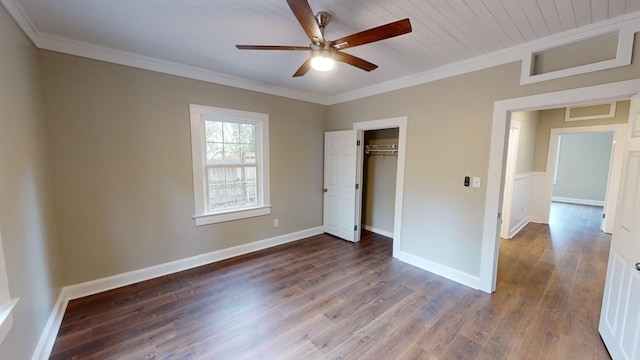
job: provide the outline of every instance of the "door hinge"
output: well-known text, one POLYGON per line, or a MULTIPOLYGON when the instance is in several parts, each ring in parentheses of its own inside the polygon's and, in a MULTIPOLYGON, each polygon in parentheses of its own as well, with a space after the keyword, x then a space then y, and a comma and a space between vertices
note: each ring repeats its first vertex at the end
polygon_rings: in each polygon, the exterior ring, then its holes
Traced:
POLYGON ((602 219, 605 219, 606 218, 606 214, 604 212, 602 215, 602 219))
POLYGON ((358 190, 359 188, 359 184, 355 184, 355 189, 358 190))
POLYGON ((357 225, 354 225, 354 231, 357 231, 357 225))
POLYGON ((357 140, 357 146, 360 146, 360 140, 357 140))

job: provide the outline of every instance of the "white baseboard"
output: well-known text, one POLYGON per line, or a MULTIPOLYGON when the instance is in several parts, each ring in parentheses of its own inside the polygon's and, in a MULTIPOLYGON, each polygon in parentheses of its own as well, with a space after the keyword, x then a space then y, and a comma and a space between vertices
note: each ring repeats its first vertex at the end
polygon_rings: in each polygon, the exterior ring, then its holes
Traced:
POLYGON ((548 224, 540 217, 535 216, 531 216, 528 218, 529 222, 530 222, 542 224, 548 224))
POLYGON ((474 289, 479 290, 480 288, 480 280, 479 276, 475 276, 434 262, 414 255, 401 250, 398 253, 396 257, 400 260, 409 264, 430 272, 474 289))
POLYGON ((519 223, 511 229, 510 228, 509 234, 509 238, 513 238, 518 233, 529 223, 529 219, 527 218, 525 218, 519 223))
POLYGON ((223 260, 310 237, 324 233, 321 226, 304 230, 229 248, 219 250, 146 268, 74 285, 63 287, 53 309, 33 355, 31 360, 45 360, 49 358, 68 303, 71 300, 158 277, 223 260))
POLYGON ((45 360, 49 359, 52 350, 66 309, 68 302, 68 300, 65 295, 65 288, 62 288, 52 311, 50 315, 37 345, 32 356, 31 360, 45 360))
POLYGON ((383 230, 367 225, 363 225, 365 224, 362 225, 363 229, 370 231, 377 234, 391 238, 393 238, 393 234, 394 233, 383 230))
POLYGON ((552 196, 552 201, 556 202, 569 203, 583 205, 600 206, 604 206, 604 201, 585 199, 562 197, 552 196))

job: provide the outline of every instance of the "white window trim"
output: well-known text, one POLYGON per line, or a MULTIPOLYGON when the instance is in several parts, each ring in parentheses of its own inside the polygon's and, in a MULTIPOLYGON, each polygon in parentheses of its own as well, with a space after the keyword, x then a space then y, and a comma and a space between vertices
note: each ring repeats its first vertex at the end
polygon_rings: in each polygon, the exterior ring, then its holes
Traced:
POLYGON ((2 343, 12 326, 13 322, 11 313, 19 299, 11 299, 9 294, 8 279, 6 271, 6 266, 4 258, 2 239, 2 235, 0 230, 0 343, 2 343))
POLYGON ((269 115, 267 114, 190 104, 191 142, 192 150, 194 194, 195 213, 193 217, 196 226, 211 224, 271 214, 270 193, 269 138, 269 115), (261 185, 258 197, 258 205, 226 209, 212 213, 205 212, 205 201, 206 187, 205 175, 203 171, 206 162, 205 145, 204 116, 220 117, 241 122, 250 122, 256 124, 256 148, 261 149, 258 156, 258 180, 261 185))
POLYGON ((530 84, 550 80, 625 66, 630 65, 632 60, 634 36, 636 29, 631 26, 622 24, 617 26, 613 31, 608 27, 582 33, 555 41, 547 42, 542 46, 526 51, 522 59, 520 85, 530 84), (551 49, 571 44, 603 35, 618 32, 618 40, 616 53, 616 57, 612 59, 567 68, 536 75, 533 74, 535 54, 551 49))
POLYGON ((570 106, 566 107, 565 114, 565 122, 574 121, 592 120, 599 119, 614 118, 616 114, 617 101, 611 101, 613 102, 608 102, 586 105, 582 105, 570 106), (594 106, 598 105, 609 105, 609 109, 608 113, 604 114, 591 115, 587 116, 572 116, 570 112, 574 109, 594 106))

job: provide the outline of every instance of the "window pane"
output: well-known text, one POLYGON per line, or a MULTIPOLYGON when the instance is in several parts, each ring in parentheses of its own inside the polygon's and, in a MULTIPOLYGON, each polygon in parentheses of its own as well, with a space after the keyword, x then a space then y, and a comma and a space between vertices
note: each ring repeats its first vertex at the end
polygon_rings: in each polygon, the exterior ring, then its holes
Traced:
POLYGON ((226 190, 224 169, 212 167, 207 168, 208 205, 208 209, 212 210, 226 207, 226 190))
POLYGON ((253 167, 209 167, 207 171, 208 195, 208 209, 211 210, 238 206, 257 205, 257 169, 253 167))
POLYGON ((236 123, 232 123, 226 122, 224 123, 223 124, 223 142, 228 143, 239 143, 240 138, 239 134, 240 128, 240 124, 236 123))
POLYGON ((255 125, 249 124, 239 124, 240 126, 240 142, 244 144, 255 144, 255 125))
POLYGON ((213 121, 207 120, 209 121, 205 121, 205 130, 206 142, 223 142, 222 133, 222 122, 217 121, 213 121))
POLYGON ((244 168, 245 172, 245 175, 246 183, 249 184, 255 185, 256 184, 257 172, 255 167, 246 167, 248 168, 244 168))
POLYGON ((241 144, 241 149, 242 163, 247 164, 255 164, 256 162, 255 145, 244 144, 242 146, 241 144))
POLYGON ((254 207, 269 203, 269 188, 263 189, 263 179, 268 179, 269 171, 268 167, 269 155, 268 143, 269 127, 268 114, 263 114, 191 104, 192 146, 194 174, 194 197, 197 217, 196 224, 202 225, 210 222, 227 221, 225 219, 269 213, 266 206, 254 212, 254 207), (253 209, 249 212, 244 211, 247 206, 253 209), (200 169, 204 171, 204 176, 200 176, 200 169), (267 161, 266 167, 261 163, 267 161))
POLYGON ((221 143, 206 143, 206 154, 207 164, 219 164, 223 162, 223 147, 221 143))
POLYGON ((237 144, 231 144, 225 143, 224 146, 224 162, 228 164, 231 163, 231 164, 235 164, 242 163, 241 153, 240 150, 240 146, 237 144))

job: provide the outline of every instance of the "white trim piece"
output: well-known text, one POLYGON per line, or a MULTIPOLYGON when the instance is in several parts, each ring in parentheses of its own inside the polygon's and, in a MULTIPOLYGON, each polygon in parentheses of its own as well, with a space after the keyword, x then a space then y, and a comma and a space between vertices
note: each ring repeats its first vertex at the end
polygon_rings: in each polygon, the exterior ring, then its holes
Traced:
POLYGON ((481 256, 480 281, 480 289, 488 293, 495 291, 499 245, 498 233, 499 225, 497 216, 500 206, 501 181, 502 175, 506 124, 510 112, 559 107, 577 104, 583 104, 628 98, 640 92, 640 78, 619 82, 560 91, 517 98, 498 101, 494 102, 494 109, 492 127, 487 181, 481 256))
POLYGON ((520 130, 521 126, 520 122, 512 118, 510 124, 509 135, 507 143, 507 152, 505 166, 503 199, 501 213, 501 228, 500 232, 502 237, 510 238, 510 225, 512 221, 514 197, 514 194, 517 180, 515 176, 520 138, 520 130))
POLYGON ((0 4, 7 12, 14 21, 36 47, 40 47, 39 41, 41 34, 31 19, 22 5, 19 0, 0 0, 0 4))
POLYGON ((532 74, 534 66, 534 60, 536 53, 596 37, 611 32, 601 32, 597 33, 587 32, 582 35, 557 41, 550 42, 541 47, 528 50, 528 55, 524 56, 522 63, 520 84, 522 85, 566 77, 581 74, 630 65, 631 63, 635 30, 628 27, 622 27, 617 30, 618 34, 618 43, 615 59, 602 61, 536 75, 532 74))
MULTIPOLYGON (((547 166, 546 170, 549 174, 555 167, 558 159, 555 155, 559 146, 559 142, 561 135, 585 133, 610 132, 614 133, 615 146, 612 146, 612 157, 610 162, 606 193, 605 198, 611 197, 605 203, 605 207, 604 211, 607 216, 607 233, 613 231, 613 226, 617 201, 617 185, 620 180, 622 166, 621 149, 623 149, 629 135, 628 124, 611 124, 607 125, 601 125, 577 127, 557 128, 550 129, 548 154, 547 155, 547 166), (610 196, 610 192, 615 191, 615 196, 610 196)), ((548 205, 543 209, 541 215, 546 224, 549 222, 550 212, 550 204, 552 200, 553 188, 553 183, 547 178, 541 200, 548 205)))
POLYGON ((581 205, 600 206, 604 206, 605 204, 604 200, 598 200, 584 199, 574 198, 564 197, 552 196, 551 200, 554 202, 568 203, 581 205))
MULTIPOLYGON (((515 175, 513 181, 513 194, 511 194, 512 198, 522 199, 523 194, 526 194, 526 200, 525 204, 518 202, 515 209, 517 209, 517 205, 523 206, 527 209, 525 216, 515 226, 511 227, 511 222, 513 219, 512 213, 505 216, 504 204, 502 214, 503 218, 502 220, 501 237, 508 239, 512 238, 529 223, 529 219, 531 212, 531 200, 533 192, 533 183, 534 173, 530 172, 531 173, 526 173, 515 175), (529 181, 524 193, 521 192, 523 180, 525 183, 529 181), (519 188, 518 192, 514 191, 519 188), (508 222, 504 221, 508 218, 508 222)), ((510 204, 511 212, 513 212, 513 205, 510 204)), ((505 180, 505 194, 506 192, 507 184, 505 180)), ((506 203, 506 198, 502 201, 506 203)))
POLYGON ((530 172, 532 173, 528 173, 518 174, 514 176, 514 180, 520 180, 528 178, 532 178, 536 173, 530 172))
POLYGON ((435 274, 469 287, 477 290, 480 289, 480 278, 465 272, 443 265, 403 251, 399 251, 396 257, 400 260, 404 262, 417 267, 421 269, 435 274))
POLYGON ((288 98, 326 105, 326 97, 302 91, 272 85, 236 76, 226 74, 202 68, 187 65, 142 55, 135 53, 123 51, 79 41, 47 34, 42 34, 36 37, 38 48, 117 64, 198 80, 263 93, 281 96, 288 98))
MULTIPOLYGON (((640 12, 636 12, 586 26, 581 27, 522 44, 413 75, 358 89, 329 97, 271 85, 247 79, 128 52, 108 48, 39 32, 20 4, 19 0, 0 0, 0 2, 24 32, 38 48, 154 71, 269 94, 325 105, 331 105, 438 80, 512 62, 525 60, 530 57, 532 49, 557 46, 608 33, 620 31, 620 38, 628 39, 629 35, 640 29, 640 12)), ((618 58, 627 53, 627 46, 633 46, 625 41, 624 46, 618 48, 618 58)))
POLYGON ((402 238, 401 232, 402 226, 402 216, 404 192, 404 184, 407 141, 407 128, 408 118, 404 116, 395 118, 356 122, 352 125, 354 130, 371 130, 391 128, 398 128, 398 155, 396 175, 396 186, 394 212, 394 220, 393 247, 393 257, 397 258, 400 251, 402 238))
MULTIPOLYGON (((532 49, 539 49, 549 45, 556 46, 567 44, 583 39, 617 31, 621 31, 621 37, 628 39, 628 31, 632 34, 640 29, 640 11, 629 14, 557 34, 480 56, 444 66, 421 73, 397 79, 329 97, 327 104, 332 105, 417 85, 476 71, 508 63, 519 61, 524 61, 530 57, 532 49)), ((627 46, 633 46, 633 42, 623 44, 627 46)), ((627 51, 618 47, 618 51, 627 51)))
POLYGON ((195 226, 205 225, 271 214, 270 191, 270 181, 269 114, 222 108, 202 105, 189 104, 192 157, 192 167, 194 191, 194 218, 195 226), (206 118, 214 118, 219 121, 250 124, 255 126, 255 148, 256 160, 255 165, 257 173, 257 204, 251 206, 226 208, 218 211, 208 211, 207 206, 207 188, 206 165, 205 126, 206 118))
POLYGON ((4 340, 6 336, 9 332, 13 324, 13 320, 11 314, 12 311, 18 302, 20 298, 14 298, 6 302, 0 309, 0 344, 4 340))
POLYGON ((56 302, 54 306, 31 358, 31 360, 45 360, 49 359, 52 350, 64 316, 69 300, 66 294, 65 287, 60 292, 56 302))
POLYGON ((11 298, 5 260, 3 246, 2 233, 0 229, 0 345, 9 332, 13 324, 13 319, 11 313, 19 299, 17 298, 11 298))
MULTIPOLYGON (((560 158, 562 145, 561 147, 562 140, 562 136, 558 136, 558 142, 556 152, 556 163, 554 168, 553 179, 553 185, 556 185, 558 182, 558 177, 560 168, 559 167, 560 162, 558 161, 560 158)), ((567 113, 568 111, 568 107, 566 111, 567 113)))
POLYGON ((566 107, 565 112, 565 122, 576 121, 590 120, 599 119, 614 118, 616 113, 617 101, 611 101, 613 102, 608 102, 596 104, 592 104, 585 106, 574 106, 566 107), (575 108, 594 106, 600 105, 604 105, 609 104, 609 112, 606 114, 593 115, 585 116, 571 117, 571 110, 575 108))
POLYGON ((271 214, 271 205, 266 206, 261 206, 244 209, 240 209, 226 212, 222 213, 198 215, 193 217, 195 221, 195 226, 199 226, 231 221, 248 218, 262 216, 271 214))
POLYGON ((323 233, 322 227, 317 227, 282 235, 241 245, 215 251, 195 256, 124 273, 66 287, 65 289, 68 300, 71 300, 143 281, 213 263, 219 261, 242 255, 280 245, 296 241, 323 233))
POLYGON ((512 229, 510 229, 509 234, 509 239, 513 238, 516 235, 527 225, 528 225, 531 220, 528 217, 524 219, 519 223, 512 229))
POLYGON ((370 231, 377 234, 391 238, 393 238, 394 235, 393 232, 390 232, 383 230, 367 225, 362 225, 362 227, 366 230, 370 231))

